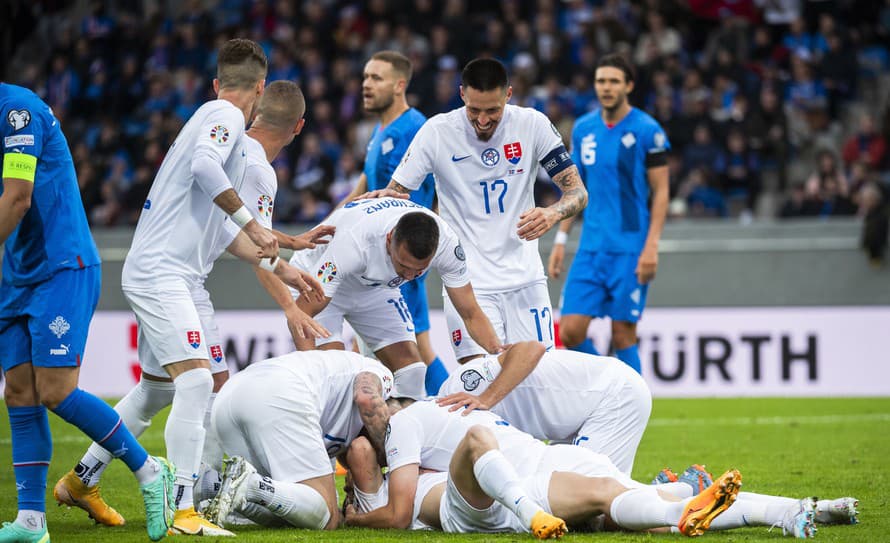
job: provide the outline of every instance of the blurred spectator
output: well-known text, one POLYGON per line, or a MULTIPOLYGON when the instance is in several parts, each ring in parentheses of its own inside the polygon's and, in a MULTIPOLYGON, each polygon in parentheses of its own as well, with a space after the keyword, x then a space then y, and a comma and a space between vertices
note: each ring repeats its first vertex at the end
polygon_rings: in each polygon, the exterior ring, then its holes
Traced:
POLYGON ((744 202, 744 213, 749 218, 753 213, 761 187, 761 169, 759 157, 757 152, 749 149, 744 134, 735 130, 729 133, 727 140, 726 166, 722 178, 722 187, 727 197, 731 200, 739 200, 744 202))
POLYGON ((861 247, 865 250, 871 265, 877 267, 883 265, 888 243, 888 230, 890 230, 890 214, 886 198, 877 184, 868 184, 861 189, 859 215, 864 219, 861 240, 861 247))
POLYGON ((724 153, 720 146, 713 141, 710 127, 705 123, 700 123, 695 128, 693 134, 693 141, 685 147, 683 158, 685 171, 688 172, 694 169, 701 168, 705 168, 718 175, 722 175, 724 171, 726 162, 724 153))
POLYGON ((693 218, 710 217, 726 217, 728 213, 726 202, 722 192, 717 187, 713 176, 706 167, 699 167, 691 170, 681 185, 679 196, 686 199, 686 215, 693 218))
POLYGON ((882 169, 887 155, 887 143, 881 134, 877 132, 872 115, 864 114, 859 117, 859 125, 857 131, 848 138, 843 146, 842 156, 848 167, 856 162, 862 162, 874 169, 882 169))
POLYGON ((807 183, 812 183, 817 186, 821 187, 830 182, 835 183, 843 194, 848 194, 849 184, 836 156, 830 149, 822 149, 817 153, 816 170, 807 178, 807 183))
POLYGON ((633 60, 639 65, 645 66, 662 57, 672 55, 680 52, 682 43, 680 35, 677 30, 666 25, 663 16, 656 11, 650 11, 647 16, 647 23, 648 31, 639 38, 633 60))

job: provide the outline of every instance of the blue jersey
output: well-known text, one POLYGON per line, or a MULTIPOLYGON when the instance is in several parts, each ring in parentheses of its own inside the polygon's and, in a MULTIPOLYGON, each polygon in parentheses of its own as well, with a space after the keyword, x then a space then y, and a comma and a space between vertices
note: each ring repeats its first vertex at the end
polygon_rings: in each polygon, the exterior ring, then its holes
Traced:
POLYGON ((600 108, 581 117, 575 123, 572 134, 572 157, 586 186, 589 196, 587 207, 584 211, 584 220, 580 246, 581 250, 626 253, 641 253, 649 230, 650 211, 648 206, 649 190, 647 167, 664 164, 665 152, 671 147, 661 126, 645 112, 632 107, 630 111, 619 123, 610 128, 603 121, 600 108))
POLYGON ((6 240, 2 270, 3 282, 18 286, 31 284, 46 280, 60 270, 82 268, 98 264, 101 260, 91 235, 81 199, 72 157, 58 121, 47 104, 31 91, 21 87, 0 82, 0 139, 3 158, 7 153, 20 153, 37 158, 31 207, 6 240))
MULTIPOLYGON (((367 180, 368 191, 383 189, 389 184, 393 172, 403 157, 409 145, 420 128, 426 121, 426 117, 416 109, 410 108, 387 126, 383 129, 378 123, 368 144, 367 149, 364 170, 367 180)), ((409 195, 411 200, 427 208, 432 208, 435 192, 434 179, 432 175, 428 175, 420 187, 409 195)))

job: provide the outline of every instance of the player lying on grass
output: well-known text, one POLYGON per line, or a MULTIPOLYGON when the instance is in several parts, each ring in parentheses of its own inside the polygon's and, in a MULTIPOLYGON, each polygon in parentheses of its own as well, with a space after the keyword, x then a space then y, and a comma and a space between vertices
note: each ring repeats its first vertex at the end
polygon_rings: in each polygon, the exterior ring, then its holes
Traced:
POLYGON ((638 373, 616 358, 596 356, 565 350, 550 350, 540 358, 491 356, 470 361, 451 374, 439 390, 445 396, 437 401, 442 405, 453 405, 452 410, 466 405, 465 415, 475 408, 489 409, 517 428, 539 439, 560 443, 572 443, 606 455, 626 476, 631 473, 636 452, 646 427, 652 407, 651 391, 638 373))
POLYGON ((218 438, 225 453, 235 459, 226 464, 219 496, 206 508, 207 517, 222 526, 232 510, 257 523, 270 526, 287 525, 304 528, 333 529, 340 524, 331 458, 344 451, 363 428, 371 441, 382 446, 389 416, 385 401, 392 391, 393 375, 378 361, 347 351, 309 351, 293 353, 254 364, 236 375, 223 387, 213 407, 211 430, 218 438))

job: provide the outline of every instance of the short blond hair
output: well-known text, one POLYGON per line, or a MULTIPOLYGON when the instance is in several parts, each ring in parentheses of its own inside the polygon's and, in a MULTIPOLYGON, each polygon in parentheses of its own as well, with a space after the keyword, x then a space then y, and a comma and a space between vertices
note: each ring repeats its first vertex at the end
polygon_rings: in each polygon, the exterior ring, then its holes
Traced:
POLYGON ((220 89, 235 89, 240 90, 249 89, 266 78, 268 63, 267 57, 261 47, 253 40, 237 38, 228 41, 220 49, 217 62, 217 77, 220 89))
POLYGON ((280 80, 269 84, 259 101, 256 122, 271 126, 275 128, 289 130, 293 128, 305 114, 305 100, 302 92, 298 85, 290 81, 280 80))

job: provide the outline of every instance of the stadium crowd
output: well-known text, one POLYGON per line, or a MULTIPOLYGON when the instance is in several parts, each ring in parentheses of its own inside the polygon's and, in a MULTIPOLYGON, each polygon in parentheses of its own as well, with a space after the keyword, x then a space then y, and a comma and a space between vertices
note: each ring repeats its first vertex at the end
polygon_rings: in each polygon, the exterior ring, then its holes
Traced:
MULTIPOLYGON (((134 225, 165 151, 185 121, 212 93, 214 53, 227 38, 240 35, 259 41, 270 59, 268 81, 286 79, 299 82, 307 97, 307 125, 300 140, 274 162, 279 184, 275 217, 283 223, 318 223, 349 191, 361 172, 364 151, 375 121, 362 112, 361 70, 370 55, 385 48, 403 51, 415 64, 408 101, 428 116, 461 106, 458 90, 460 68, 475 55, 491 55, 509 66, 514 104, 531 106, 546 113, 568 141, 574 119, 597 106, 591 78, 598 56, 615 50, 630 57, 639 71, 631 101, 657 118, 671 138, 671 217, 713 217, 765 215, 822 217, 859 214, 886 218, 887 187, 890 183, 890 107, 886 90, 890 69, 890 3, 853 0, 716 1, 526 0, 474 3, 465 0, 329 1, 299 3, 283 0, 94 1, 85 14, 56 1, 56 11, 34 19, 38 43, 19 48, 18 57, 29 62, 10 63, 6 81, 35 89, 62 120, 76 164, 83 200, 91 225, 134 225)), ((535 192, 540 202, 553 202, 556 189, 544 176, 535 192)))

